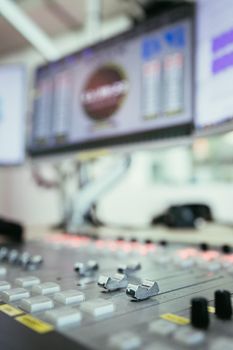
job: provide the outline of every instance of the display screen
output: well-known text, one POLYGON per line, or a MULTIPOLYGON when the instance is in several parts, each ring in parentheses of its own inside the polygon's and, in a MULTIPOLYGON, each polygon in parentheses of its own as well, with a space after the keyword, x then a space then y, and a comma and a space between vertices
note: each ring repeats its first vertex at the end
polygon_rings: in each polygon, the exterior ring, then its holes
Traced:
POLYGON ((14 165, 22 163, 24 159, 25 151, 25 99, 26 82, 25 71, 23 67, 15 65, 0 65, 0 165, 14 165))
POLYGON ((176 20, 163 20, 160 26, 156 21, 147 23, 140 27, 116 38, 94 46, 49 65, 44 66, 38 69, 36 77, 36 92, 33 117, 33 125, 30 149, 33 154, 49 151, 67 150, 72 148, 83 149, 93 147, 110 146, 121 143, 134 142, 162 137, 170 137, 174 131, 188 132, 192 121, 192 18, 182 12, 181 20, 176 12, 176 20))
POLYGON ((218 126, 233 120, 233 101, 232 97, 233 85, 233 19, 232 15, 233 7, 233 0, 198 0, 197 15, 197 81, 196 85, 197 89, 196 127, 199 129, 208 128, 214 126, 218 126))

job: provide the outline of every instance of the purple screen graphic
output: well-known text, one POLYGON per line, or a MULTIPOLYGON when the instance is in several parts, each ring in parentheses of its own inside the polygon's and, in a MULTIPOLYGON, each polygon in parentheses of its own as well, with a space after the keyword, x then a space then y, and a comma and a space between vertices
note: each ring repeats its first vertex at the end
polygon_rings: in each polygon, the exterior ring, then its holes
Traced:
POLYGON ((214 57, 212 64, 212 70, 213 74, 217 74, 233 66, 233 46, 231 52, 227 52, 227 53, 223 51, 222 56, 220 56, 221 50, 223 50, 228 46, 233 44, 233 29, 228 30, 230 31, 225 32, 218 36, 213 39, 212 44, 212 51, 214 55, 218 54, 218 58, 214 57))

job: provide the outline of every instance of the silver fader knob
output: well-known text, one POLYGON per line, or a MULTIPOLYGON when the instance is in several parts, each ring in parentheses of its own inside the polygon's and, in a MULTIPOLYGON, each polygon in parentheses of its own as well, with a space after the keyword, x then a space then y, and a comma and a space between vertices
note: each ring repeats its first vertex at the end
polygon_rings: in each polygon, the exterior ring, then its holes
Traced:
POLYGON ((19 260, 19 264, 23 266, 24 267, 30 262, 30 258, 31 258, 30 254, 28 252, 24 252, 20 255, 19 260))
POLYGON ((158 285, 156 281, 146 280, 145 280, 139 285, 129 284, 126 290, 126 294, 130 297, 139 301, 142 300, 144 300, 157 295, 159 293, 159 289, 158 285))
POLYGON ((28 263, 39 266, 43 263, 43 257, 39 255, 33 255, 32 257, 31 255, 30 262, 28 263))
POLYGON ((8 257, 8 262, 12 264, 16 264, 18 261, 19 256, 19 252, 15 249, 13 249, 9 252, 8 257))
POLYGON ((128 285, 128 283, 127 276, 122 274, 116 274, 112 277, 102 276, 99 277, 98 284, 101 287, 109 291, 113 291, 126 288, 128 285))
POLYGON ((74 270, 81 276, 87 276, 91 275, 99 269, 99 267, 97 262, 93 260, 90 260, 86 263, 79 262, 74 265, 74 270))
POLYGON ((9 251, 8 248, 4 247, 1 247, 0 250, 0 261, 6 260, 8 256, 9 251))
POLYGON ((118 267, 118 271, 119 273, 129 275, 134 273, 141 269, 141 265, 140 262, 131 262, 131 263, 123 265, 121 265, 118 267))
POLYGON ((42 256, 38 255, 33 255, 32 257, 31 255, 29 259, 25 258, 25 262, 23 264, 24 269, 29 270, 37 270, 42 265, 43 261, 43 260, 42 256))

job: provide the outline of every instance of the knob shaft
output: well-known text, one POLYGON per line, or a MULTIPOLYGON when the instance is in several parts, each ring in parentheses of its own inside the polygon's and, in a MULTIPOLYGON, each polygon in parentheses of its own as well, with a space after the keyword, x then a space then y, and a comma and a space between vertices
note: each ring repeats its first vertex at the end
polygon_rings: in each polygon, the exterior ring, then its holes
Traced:
POLYGON ((191 301, 191 323, 194 328, 202 329, 204 330, 208 328, 209 324, 209 320, 208 303, 207 299, 199 297, 200 298, 193 298, 191 301))
POLYGON ((217 290, 215 293, 215 313, 218 318, 223 320, 227 320, 231 319, 232 315, 232 309, 231 294, 229 291, 223 290, 217 290))

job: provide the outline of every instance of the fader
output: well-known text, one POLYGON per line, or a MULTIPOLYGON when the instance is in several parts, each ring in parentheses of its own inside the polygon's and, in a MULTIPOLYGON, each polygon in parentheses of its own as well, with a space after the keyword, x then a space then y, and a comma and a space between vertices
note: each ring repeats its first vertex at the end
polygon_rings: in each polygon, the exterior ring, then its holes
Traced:
POLYGON ((177 244, 165 244, 153 243, 150 239, 143 242, 108 239, 92 239, 86 236, 52 235, 41 241, 29 242, 23 246, 7 247, 0 248, 0 347, 5 350, 39 350, 43 349, 70 350, 101 350, 105 349, 132 350, 137 349, 150 350, 154 349, 163 350, 173 349, 178 350, 196 348, 203 350, 232 350, 233 331, 232 310, 233 278, 233 255, 230 247, 218 247, 177 244))

